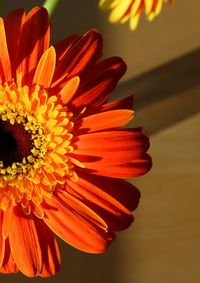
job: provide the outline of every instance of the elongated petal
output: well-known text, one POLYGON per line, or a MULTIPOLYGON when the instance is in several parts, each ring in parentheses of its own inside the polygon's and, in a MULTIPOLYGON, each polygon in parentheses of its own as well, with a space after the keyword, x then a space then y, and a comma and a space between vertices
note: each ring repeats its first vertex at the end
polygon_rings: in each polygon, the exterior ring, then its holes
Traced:
MULTIPOLYGON (((89 162, 83 164, 85 164, 85 170, 87 167, 89 173, 96 175, 100 175, 105 176, 116 178, 131 178, 140 176, 145 174, 150 170, 152 166, 152 162, 150 156, 146 154, 146 155, 142 156, 141 158, 135 159, 131 162, 124 163, 118 164, 113 164, 115 165, 105 163, 102 159, 102 161, 89 162)), ((83 169, 78 169, 81 170, 83 169)))
POLYGON ((56 55, 54 47, 51 47, 45 51, 42 56, 40 60, 36 69, 35 74, 33 79, 33 83, 45 87, 43 88, 47 88, 50 86, 53 76, 55 68, 56 59, 56 55))
POLYGON ((110 103, 103 104, 99 106, 92 107, 89 109, 84 113, 83 113, 82 117, 86 117, 90 115, 107 111, 116 110, 124 109, 128 110, 132 110, 133 109, 134 101, 134 96, 132 95, 129 96, 124 98, 120 100, 115 101, 110 103))
POLYGON ((16 74, 17 63, 18 61, 17 54, 18 56, 19 40, 21 31, 25 18, 25 10, 23 9, 18 9, 20 10, 15 10, 10 13, 6 18, 4 22, 5 26, 6 35, 8 48, 11 64, 12 70, 12 74, 14 78, 16 74))
POLYGON ((76 77, 72 78, 69 80, 67 82, 60 92, 60 94, 59 92, 60 98, 63 104, 67 104, 72 98, 76 92, 79 86, 80 82, 80 78, 78 76, 74 76, 76 77))
POLYGON ((135 210, 137 207, 140 197, 140 193, 138 189, 133 185, 131 183, 124 180, 123 179, 113 178, 106 177, 93 175, 79 172, 79 176, 83 179, 97 187, 102 191, 109 195, 120 203, 126 208, 131 211, 135 210))
POLYGON ((109 97, 116 86, 118 81, 118 79, 114 71, 110 70, 109 71, 98 73, 93 77, 89 77, 88 81, 85 81, 85 83, 81 85, 79 89, 73 99, 69 104, 69 107, 71 107, 77 111, 76 109, 79 109, 87 106, 87 107, 92 105, 94 107, 103 104, 109 97))
POLYGON ((48 14, 46 9, 40 7, 34 7, 29 13, 26 17, 25 21, 23 25, 19 42, 18 57, 18 67, 17 71, 22 72, 23 76, 23 82, 27 83, 31 83, 34 73, 33 73, 38 63, 41 56, 44 52, 49 46, 50 34, 50 23, 48 14))
POLYGON ((120 3, 114 8, 113 9, 111 12, 110 16, 109 17, 110 22, 118 22, 124 15, 130 7, 131 3, 132 5, 132 0, 122 0, 124 1, 120 1, 120 3))
POLYGON ((81 37, 80 35, 75 34, 58 42, 54 45, 54 47, 56 51, 56 57, 57 61, 56 59, 57 64, 62 60, 65 55, 69 50, 81 37))
POLYGON ((133 111, 129 110, 112 110, 114 111, 109 111, 96 114, 89 116, 84 118, 79 121, 77 121, 76 126, 80 126, 79 127, 78 133, 89 133, 104 130, 112 129, 124 126, 125 125, 132 119, 133 115, 133 111))
POLYGON ((38 234, 35 225, 34 221, 31 216, 26 216, 22 210, 18 206, 15 210, 15 214, 13 215, 13 219, 12 232, 9 237, 11 246, 12 254, 19 269, 27 276, 31 277, 40 274, 42 266, 42 260, 41 247, 40 249, 38 234))
POLYGON ((1 209, 0 212, 0 267, 1 267, 3 262, 5 249, 5 241, 2 235, 2 231, 3 221, 4 213, 1 209))
POLYGON ((1 266, 0 267, 0 272, 3 273, 15 273, 19 271, 19 270, 15 262, 11 252, 9 240, 7 238, 5 241, 5 248, 3 261, 1 266))
POLYGON ((112 110, 121 109, 128 109, 132 110, 133 109, 134 101, 134 96, 132 95, 129 96, 124 98, 120 100, 119 100, 109 103, 102 105, 99 109, 100 112, 112 110))
POLYGON ((76 155, 80 155, 82 156, 81 160, 86 164, 91 162, 91 156, 97 157, 94 163, 94 167, 98 160, 103 163, 113 164, 117 164, 129 162, 134 159, 138 159, 145 152, 146 152, 149 147, 149 141, 147 137, 143 134, 139 132, 131 131, 111 131, 109 132, 103 132, 87 134, 79 136, 77 142, 75 143, 76 149, 74 152, 76 155))
POLYGON ((52 232, 43 221, 36 218, 34 220, 41 248, 42 252, 42 267, 41 269, 40 276, 46 277, 47 276, 51 276, 55 274, 59 269, 60 265, 60 255, 58 245, 56 240, 52 232))
POLYGON ((130 21, 129 25, 131 30, 135 30, 137 28, 141 13, 142 13, 143 8, 143 4, 141 1, 141 4, 138 9, 136 13, 135 11, 133 15, 132 13, 130 16, 130 21))
POLYGON ((61 61, 58 65, 55 73, 54 80, 56 80, 61 76, 66 73, 70 73, 70 76, 74 76, 78 74, 87 68, 92 64, 94 64, 96 60, 100 57, 102 48, 102 40, 101 36, 97 31, 93 30, 92 30, 87 33, 69 50, 61 61))
POLYGON ((89 106, 93 108, 97 106, 102 105, 108 99, 112 92, 115 88, 119 80, 126 70, 126 65, 122 59, 118 57, 111 57, 111 58, 101 61, 91 68, 89 70, 81 79, 82 82, 78 91, 71 102, 69 107, 80 107, 89 106))
MULTIPOLYGON (((104 219, 107 224, 113 231, 126 229, 133 221, 133 217, 129 210, 121 204, 114 198, 109 194, 105 191, 106 186, 102 188, 101 183, 93 182, 89 182, 86 175, 85 179, 79 177, 78 181, 79 182, 75 183, 69 180, 66 185, 66 190, 68 191, 77 198, 78 198, 87 205, 104 219)), ((133 189, 131 197, 135 198, 138 198, 138 195, 135 196, 135 192, 133 189)), ((107 185, 111 186, 108 179, 107 185)))
POLYGON ((124 62, 122 58, 115 56, 103 60, 97 63, 90 71, 90 76, 96 75, 97 73, 102 72, 106 72, 110 70, 114 71, 119 80, 125 73, 127 69, 126 63, 124 62))
POLYGON ((3 221, 2 230, 2 235, 5 240, 9 235, 11 232, 12 225, 13 213, 13 206, 10 205, 4 213, 3 221))
POLYGON ((65 241, 71 245, 81 250, 92 253, 99 253, 104 252, 107 248, 109 243, 112 239, 107 231, 107 226, 105 222, 97 215, 90 209, 78 200, 70 195, 63 191, 57 194, 59 195, 53 197, 52 200, 46 200, 46 207, 45 211, 47 216, 44 220, 49 227, 60 237, 65 241))
POLYGON ((0 18, 0 80, 3 81, 9 82, 11 79, 12 78, 11 67, 10 59, 8 51, 6 36, 5 31, 4 22, 2 18, 0 18))

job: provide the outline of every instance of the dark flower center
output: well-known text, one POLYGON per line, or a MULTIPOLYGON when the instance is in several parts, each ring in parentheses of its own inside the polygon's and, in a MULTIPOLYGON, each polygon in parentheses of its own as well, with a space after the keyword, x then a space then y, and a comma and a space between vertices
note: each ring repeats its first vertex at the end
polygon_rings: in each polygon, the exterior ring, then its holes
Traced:
POLYGON ((0 161, 2 161, 4 167, 10 166, 15 162, 22 162, 23 158, 26 157, 31 154, 31 150, 33 147, 31 136, 31 133, 30 133, 26 130, 22 124, 14 123, 14 125, 13 125, 8 121, 4 121, 0 120, 0 161))

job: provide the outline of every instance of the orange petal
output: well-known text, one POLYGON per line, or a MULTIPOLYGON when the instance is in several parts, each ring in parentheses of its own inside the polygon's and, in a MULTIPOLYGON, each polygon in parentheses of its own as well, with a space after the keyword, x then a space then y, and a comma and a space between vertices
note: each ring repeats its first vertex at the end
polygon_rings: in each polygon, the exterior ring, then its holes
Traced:
POLYGON ((76 122, 76 126, 80 124, 80 129, 78 129, 78 133, 89 133, 104 130, 116 128, 121 127, 125 125, 132 119, 133 115, 133 111, 124 109, 122 110, 116 110, 104 112, 88 116, 76 122))
POLYGON ((53 233, 52 232, 47 226, 44 222, 36 218, 34 218, 35 223, 38 235, 41 248, 42 252, 42 266, 41 271, 39 275, 45 277, 54 275, 59 270, 61 259, 60 260, 60 255, 58 245, 53 233))
POLYGON ((76 92, 79 86, 80 82, 80 80, 78 76, 75 76, 75 77, 67 81, 67 82, 60 92, 59 95, 60 93, 60 98, 63 104, 67 104, 69 102, 76 92))
POLYGON ((9 55, 8 50, 6 37, 4 25, 4 22, 2 18, 0 18, 0 77, 3 82, 4 80, 7 82, 9 82, 11 80, 12 76, 11 71, 11 67, 9 55))
POLYGON ((148 150, 149 146, 149 142, 148 137, 140 132, 134 131, 127 131, 123 130, 121 131, 116 131, 93 133, 89 134, 81 135, 77 137, 77 142, 73 145, 75 149, 73 154, 75 159, 76 159, 83 161, 87 168, 88 160, 90 164, 93 159, 94 166, 96 162, 113 164, 117 164, 129 162, 135 159, 137 159, 148 150), (78 157, 79 154, 81 156, 80 160, 78 157), (95 157, 97 158, 90 158, 95 157))
POLYGON ((9 237, 12 254, 18 267, 25 275, 30 277, 38 275, 41 271, 42 265, 42 258, 41 249, 39 244, 39 240, 37 232, 34 221, 31 216, 26 216, 20 207, 15 207, 15 214, 13 214, 13 221, 12 232, 9 237))
POLYGON ((0 233, 0 267, 2 266, 4 257, 5 249, 5 241, 2 235, 2 229, 3 221, 4 213, 1 209, 0 211, 0 230, 1 228, 0 233))
POLYGON ((107 227, 106 223, 94 212, 77 199, 65 192, 61 190, 56 197, 55 195, 51 200, 46 200, 46 208, 45 212, 47 216, 44 220, 49 227, 60 237, 65 241, 71 245, 77 248, 86 252, 95 253, 99 253, 104 252, 107 248, 109 243, 112 239, 110 234, 106 231, 107 227))
POLYGON ((9 235, 11 231, 12 224, 13 212, 13 206, 9 206, 5 212, 4 211, 4 216, 2 228, 2 234, 4 239, 6 239, 9 235))
POLYGON ((37 66, 33 80, 33 83, 45 87, 43 88, 47 88, 50 86, 53 76, 55 68, 56 59, 56 55, 55 50, 53 46, 52 46, 44 52, 37 66))
POLYGON ((146 154, 140 158, 135 160, 131 162, 119 164, 114 165, 105 163, 102 161, 89 162, 85 163, 85 167, 84 170, 91 174, 106 176, 116 178, 128 178, 137 177, 147 173, 151 168, 152 166, 152 162, 150 156, 146 154))
POLYGON ((58 65, 56 69, 54 80, 56 80, 64 74, 69 72, 70 76, 74 76, 78 74, 87 68, 92 64, 94 64, 99 57, 100 57, 102 48, 102 38, 100 34, 95 30, 90 30, 92 31, 87 32, 82 38, 73 45, 58 65))
POLYGON ((18 267, 17 267, 15 262, 11 253, 10 244, 8 239, 6 239, 5 244, 5 249, 3 262, 1 267, 0 268, 0 273, 15 273, 19 271, 18 267))
POLYGON ((19 42, 18 57, 18 67, 17 72, 22 72, 23 76, 23 82, 28 84, 32 82, 34 71, 38 63, 41 56, 44 52, 49 46, 50 34, 50 23, 48 14, 46 9, 39 7, 34 7, 28 14, 23 25, 19 42))
POLYGON ((22 27, 23 24, 25 19, 25 10, 23 9, 18 9, 20 10, 15 10, 13 11, 6 17, 4 22, 5 26, 7 42, 10 59, 12 67, 12 71, 13 77, 14 77, 16 73, 17 63, 17 57, 19 44, 19 40, 22 27))
MULTIPOLYGON (((94 183, 92 183, 85 179, 80 178, 80 175, 77 183, 71 182, 73 181, 68 180, 66 186, 66 190, 75 197, 79 199, 104 219, 107 224, 112 231, 121 230, 125 229, 132 223, 133 219, 131 212, 114 198, 110 195, 104 189, 103 191, 102 186, 98 186, 94 183)), ((135 197, 135 195, 131 195, 135 197)))

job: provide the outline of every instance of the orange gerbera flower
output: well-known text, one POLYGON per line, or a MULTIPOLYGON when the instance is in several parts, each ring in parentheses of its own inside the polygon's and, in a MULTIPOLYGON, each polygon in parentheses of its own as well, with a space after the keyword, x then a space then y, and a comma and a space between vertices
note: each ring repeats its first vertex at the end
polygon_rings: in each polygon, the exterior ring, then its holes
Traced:
POLYGON ((151 159, 146 153, 149 146, 149 141, 140 128, 134 129, 120 129, 133 118, 132 103, 132 96, 113 103, 106 102, 127 68, 121 58, 115 57, 100 61, 102 50, 102 39, 98 31, 92 30, 82 36, 74 35, 49 48, 50 30, 49 18, 46 9, 35 7, 26 16, 24 10, 13 11, 4 21, 0 18, 0 189, 0 272, 7 273, 20 271, 29 276, 51 276, 58 270, 60 263, 59 251, 53 232, 71 245, 81 250, 92 253, 103 253, 115 236, 115 231, 126 229, 134 219, 131 213, 137 206, 140 193, 134 186, 119 178, 124 177, 135 177, 146 173, 151 168, 151 159))
POLYGON ((110 16, 109 17, 109 21, 112 23, 120 23, 120 24, 124 23, 129 20, 131 30, 135 30, 137 27, 140 16, 143 10, 145 10, 148 20, 151 21, 161 12, 162 6, 164 2, 167 2, 172 3, 176 1, 174 0, 100 0, 99 5, 102 10, 111 10, 110 16))

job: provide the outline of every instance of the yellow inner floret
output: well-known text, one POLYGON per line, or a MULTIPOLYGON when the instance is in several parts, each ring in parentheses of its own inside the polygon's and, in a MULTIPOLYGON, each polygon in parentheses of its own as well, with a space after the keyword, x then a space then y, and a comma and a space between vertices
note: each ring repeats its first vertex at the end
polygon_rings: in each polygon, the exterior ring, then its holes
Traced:
POLYGON ((70 120, 73 115, 67 108, 59 103, 56 96, 48 96, 47 90, 41 89, 39 85, 32 86, 31 90, 27 85, 21 87, 14 82, 9 85, 5 84, 0 86, 0 119, 1 123, 9 123, 11 129, 17 127, 21 127, 26 135, 31 138, 29 140, 30 151, 28 155, 23 157, 22 160, 14 160, 9 164, 4 164, 4 160, 0 160, 0 208, 5 211, 10 205, 15 205, 20 204, 26 214, 35 213, 38 217, 42 218, 44 214, 41 204, 44 196, 51 197, 52 193, 55 189, 57 185, 65 183, 66 177, 76 181, 77 179, 73 164, 67 154, 73 151, 71 144, 73 124, 70 120))

